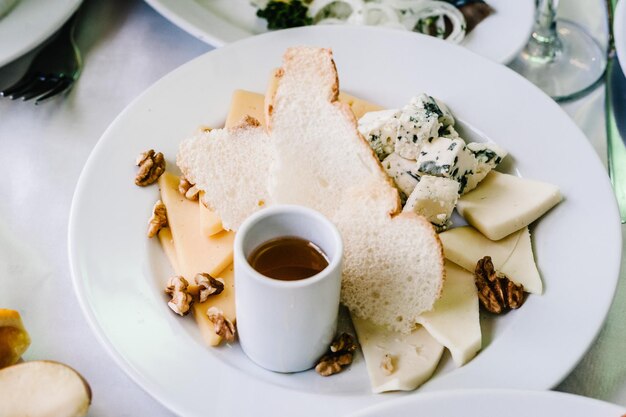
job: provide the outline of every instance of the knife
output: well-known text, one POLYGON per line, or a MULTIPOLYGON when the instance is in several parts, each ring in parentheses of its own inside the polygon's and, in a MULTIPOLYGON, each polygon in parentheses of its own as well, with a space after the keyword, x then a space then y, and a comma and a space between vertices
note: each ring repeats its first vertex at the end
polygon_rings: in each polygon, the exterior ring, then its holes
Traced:
POLYGON ((605 102, 607 145, 609 173, 618 204, 622 224, 626 223, 626 78, 616 57, 613 33, 613 12, 617 0, 607 0, 609 23, 609 40, 608 59, 605 78, 605 85, 606 91, 605 102))

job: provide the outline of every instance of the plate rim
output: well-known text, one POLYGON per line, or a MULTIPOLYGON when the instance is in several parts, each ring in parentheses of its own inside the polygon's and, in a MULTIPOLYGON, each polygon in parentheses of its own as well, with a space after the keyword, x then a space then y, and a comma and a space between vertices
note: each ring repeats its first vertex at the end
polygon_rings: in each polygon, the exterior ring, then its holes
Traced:
MULTIPOLYGON (((601 405, 608 408, 614 408, 617 417, 620 415, 616 413, 626 413, 626 407, 598 399, 570 393, 557 391, 552 391, 505 389, 466 389, 462 390, 455 390, 432 392, 428 392, 418 396, 410 396, 394 401, 388 401, 368 407, 347 415, 344 417, 372 417, 378 415, 379 412, 391 410, 398 407, 408 406, 412 408, 417 408, 421 404, 425 402, 440 401, 453 401, 460 402, 467 398, 479 397, 483 397, 485 401, 493 401, 494 397, 498 401, 503 397, 513 397, 519 401, 523 398, 525 401, 531 396, 531 401, 535 400, 560 401, 560 400, 601 405)), ((524 404, 527 402, 517 402, 517 404, 524 404)))
MULTIPOLYGON (((100 138, 88 158, 78 180, 72 200, 68 228, 68 252, 72 281, 80 306, 97 338, 120 367, 130 378, 156 400, 174 412, 183 413, 178 404, 173 404, 157 394, 157 390, 146 376, 135 370, 130 362, 123 358, 112 342, 106 337, 105 332, 96 318, 93 309, 87 304, 85 282, 80 275, 76 251, 76 213, 81 193, 86 186, 87 174, 97 155, 112 130, 120 119, 124 118, 135 106, 139 102, 163 81, 184 68, 195 65, 195 62, 203 59, 210 54, 214 56, 233 48, 238 48, 242 45, 259 42, 259 38, 277 36, 278 31, 251 37, 217 50, 210 51, 182 65, 158 80, 132 101, 111 123, 100 138)), ((538 385, 543 389, 549 389, 554 387, 566 377, 577 365, 596 339, 606 319, 611 303, 607 303, 603 307, 601 324, 596 328, 593 338, 589 340, 585 348, 579 352, 577 359, 568 366, 566 372, 552 380, 538 385)), ((611 300, 615 297, 615 290, 618 282, 621 259, 621 251, 617 250, 618 255, 612 267, 614 279, 611 300)), ((347 31, 375 31, 386 30, 399 36, 414 36, 414 34, 406 33, 380 28, 365 28, 343 27, 347 31)), ((292 28, 290 31, 323 31, 319 27, 292 28)), ((612 209, 617 224, 620 224, 614 195, 612 209)), ((590 158, 601 165, 600 158, 596 153, 592 152, 590 158)), ((488 65, 498 65, 483 57, 477 57, 488 65)), ((562 114, 567 115, 557 104, 552 102, 553 106, 562 114)), ((585 141, 583 145, 593 152, 590 142, 585 141)), ((585 137, 578 127, 571 121, 573 125, 583 138, 585 137)), ((474 54, 458 46, 452 46, 467 53, 474 54)), ((528 88, 539 90, 531 84, 526 81, 528 88)), ((511 71, 510 74, 523 79, 519 75, 511 71)), ((279 36, 285 36, 284 30, 279 36)), ((618 244, 621 248, 621 239, 618 244)))

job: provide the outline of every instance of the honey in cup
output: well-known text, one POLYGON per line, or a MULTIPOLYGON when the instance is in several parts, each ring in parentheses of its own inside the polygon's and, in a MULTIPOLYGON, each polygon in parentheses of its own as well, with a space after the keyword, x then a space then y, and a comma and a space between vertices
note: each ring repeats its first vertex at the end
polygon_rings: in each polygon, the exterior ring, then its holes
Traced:
POLYGON ((312 242, 298 237, 290 236, 285 236, 269 240, 260 245, 252 251, 248 258, 249 264, 258 272, 267 277, 278 280, 289 281, 294 281, 309 278, 317 274, 326 268, 329 263, 328 258, 321 248, 320 248, 312 242))

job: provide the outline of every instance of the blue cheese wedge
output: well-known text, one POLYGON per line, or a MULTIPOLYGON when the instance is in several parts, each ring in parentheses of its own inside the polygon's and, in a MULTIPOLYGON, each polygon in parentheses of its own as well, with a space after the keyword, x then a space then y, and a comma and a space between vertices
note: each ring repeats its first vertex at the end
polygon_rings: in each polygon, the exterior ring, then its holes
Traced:
POLYGON ((409 196, 411 194, 418 183, 420 178, 417 172, 416 162, 413 160, 409 160, 402 157, 396 153, 391 153, 382 161, 382 165, 388 175, 393 179, 396 186, 405 196, 409 196))
POLYGON ((408 335, 388 330, 384 327, 377 325, 352 315, 352 319, 365 360, 371 386, 372 392, 377 393, 392 391, 407 391, 414 390, 430 378, 434 372, 439 362, 443 352, 443 346, 424 329, 420 326, 408 335))
POLYGON ((457 202, 458 197, 459 183, 453 179, 424 175, 417 184, 412 192, 409 196, 405 205, 402 211, 411 211, 424 216, 428 221, 441 228, 446 226, 457 202))
POLYGON ((487 238, 474 228, 468 226, 451 229, 439 235, 443 246, 445 258, 472 273, 475 269, 477 262, 485 256, 490 256, 496 270, 503 273, 514 283, 523 285, 525 291, 535 294, 542 294, 543 288, 541 277, 537 268, 532 249, 530 233, 527 227, 498 241, 493 241, 487 238))
POLYGON ((446 271, 446 280, 444 284, 441 297, 436 303, 432 311, 420 315, 417 320, 435 339, 449 350, 456 365, 461 366, 471 360, 481 348, 482 338, 480 325, 478 296, 473 274, 467 271, 451 262, 447 261, 445 265, 446 271))
POLYGON ((442 104, 441 106, 431 97, 425 94, 422 94, 411 99, 410 103, 406 105, 398 116, 400 123, 400 128, 395 143, 395 152, 405 158, 416 160, 420 151, 425 143, 430 142, 440 136, 440 131, 446 127, 454 124, 454 120, 450 112, 442 104))
POLYGON ((444 104, 432 97, 425 94, 421 94, 411 99, 409 103, 401 109, 386 110, 367 113, 358 121, 358 128, 381 161, 393 152, 407 159, 416 160, 423 144, 436 138, 442 136, 453 138, 458 138, 458 134, 453 127, 455 122, 451 113, 444 104))
POLYGON ((400 127, 400 122, 398 118, 400 110, 395 109, 370 112, 360 118, 358 122, 358 129, 362 136, 365 138, 380 160, 384 159, 394 151, 394 146, 400 127))
POLYGON ((507 155, 506 151, 494 143, 488 143, 472 142, 467 144, 468 150, 473 154, 477 161, 477 166, 473 174, 468 176, 466 187, 462 192, 466 193, 472 190, 487 176, 489 172, 497 167, 507 155))
POLYGON ((438 176, 452 179, 459 182, 459 192, 463 192, 467 183, 468 177, 476 171, 477 167, 477 160, 462 139, 453 139, 440 137, 426 143, 422 148, 417 159, 418 172, 423 175, 427 175, 438 176))
POLYGON ((476 189, 464 195, 458 200, 457 209, 469 224, 473 226, 490 239, 499 240, 525 227, 540 217, 562 200, 558 187, 550 184, 491 171, 476 189))

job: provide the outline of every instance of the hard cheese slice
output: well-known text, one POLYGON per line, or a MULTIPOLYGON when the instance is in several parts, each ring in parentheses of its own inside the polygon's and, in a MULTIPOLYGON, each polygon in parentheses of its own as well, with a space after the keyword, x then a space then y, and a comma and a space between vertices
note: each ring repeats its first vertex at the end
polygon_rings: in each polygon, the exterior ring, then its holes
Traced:
POLYGON ((180 269, 179 267, 173 240, 171 230, 169 227, 165 227, 158 232, 158 236, 162 247, 170 263, 176 274, 179 274, 180 269))
POLYGON ((192 306, 194 317, 199 327, 202 337, 209 346, 217 346, 221 341, 221 337, 215 333, 213 324, 208 318, 206 312, 211 307, 216 307, 223 311, 225 317, 234 322, 236 316, 234 298, 235 300, 234 275, 234 271, 232 264, 215 277, 223 279, 225 284, 223 292, 218 295, 209 297, 204 303, 194 303, 192 306))
POLYGON ((479 313, 478 297, 473 274, 448 261, 445 265, 446 271, 446 278, 441 297, 436 303, 433 310, 418 317, 417 322, 423 326, 436 340, 450 350, 453 359, 457 366, 462 366, 475 356, 480 349, 482 343, 479 313))
MULTIPOLYGON (((176 273, 184 277, 193 285, 196 273, 205 272, 212 276, 224 278, 226 290, 218 295, 210 297, 205 303, 198 303, 193 306, 194 316, 200 328, 201 333, 207 344, 214 346, 220 343, 221 339, 214 331, 213 326, 206 315, 206 310, 213 305, 219 308, 224 312, 225 317, 234 322, 235 318, 234 289, 232 269, 234 232, 224 231, 210 237, 203 233, 200 227, 200 211, 198 207, 198 202, 188 200, 178 192, 178 177, 167 172, 159 178, 159 185, 161 192, 161 198, 167 209, 169 228, 162 229, 159 233, 160 240, 169 259, 176 273)), ((191 292, 195 290, 192 285, 191 292)))
MULTIPOLYGON (((225 126, 227 128, 236 126, 245 116, 250 116, 256 119, 263 125, 265 125, 265 120, 264 107, 265 95, 244 90, 235 90, 233 94, 229 111, 226 119, 225 126)), ((357 119, 358 119, 368 112, 382 110, 382 107, 342 92, 339 93, 339 101, 349 105, 357 119)), ((268 89, 269 94, 276 89, 276 85, 277 79, 272 75, 268 89)))
POLYGON ((540 217, 561 201, 562 197, 557 187, 550 184, 492 171, 487 176, 476 189, 460 197, 457 204, 457 211, 473 226, 490 239, 499 240, 528 225, 540 217))
MULTIPOLYGON (((218 215, 214 212, 201 203, 198 205, 200 218, 200 227, 203 234, 207 236, 211 236, 215 235, 223 230, 222 222, 218 215)), ((203 201, 203 192, 200 193, 199 201, 203 201)))
POLYGON ((191 282, 197 273, 203 272, 216 276, 232 263, 233 257, 234 232, 224 231, 210 237, 203 234, 200 228, 200 212, 198 208, 198 202, 188 200, 178 192, 178 177, 167 172, 160 177, 158 182, 161 192, 161 198, 167 209, 168 222, 171 231, 181 275, 191 282))
POLYGON ((524 285, 525 291, 540 295, 543 291, 542 281, 534 259, 529 231, 527 227, 498 241, 493 241, 485 237, 474 228, 468 226, 451 229, 439 235, 443 245, 445 258, 473 273, 478 260, 486 256, 490 256, 496 269, 504 274, 515 283, 524 285))
POLYGON ((373 393, 378 393, 390 391, 407 391, 415 389, 431 377, 435 370, 443 352, 443 346, 434 339, 423 327, 419 327, 410 334, 405 334, 394 332, 365 320, 352 316, 352 320, 364 355, 373 393), (393 369, 391 373, 385 371, 382 366, 385 355, 389 355, 393 369))

